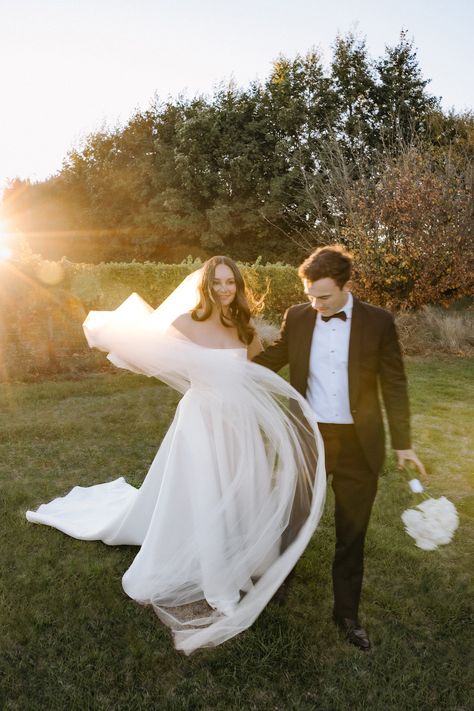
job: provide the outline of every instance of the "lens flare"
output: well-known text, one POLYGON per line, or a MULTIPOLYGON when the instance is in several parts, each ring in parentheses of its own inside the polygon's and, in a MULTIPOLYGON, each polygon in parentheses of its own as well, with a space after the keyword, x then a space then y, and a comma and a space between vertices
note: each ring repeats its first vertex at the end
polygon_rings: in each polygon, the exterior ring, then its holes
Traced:
POLYGON ((13 252, 9 245, 10 236, 7 231, 6 226, 4 222, 0 221, 0 261, 6 261, 13 256, 13 252))
POLYGON ((8 247, 0 244, 0 261, 6 261, 11 258, 13 254, 12 250, 8 247))
POLYGON ((62 267, 57 263, 44 260, 38 267, 36 273, 39 280, 45 284, 50 285, 55 285, 61 282, 64 276, 64 271, 62 267))

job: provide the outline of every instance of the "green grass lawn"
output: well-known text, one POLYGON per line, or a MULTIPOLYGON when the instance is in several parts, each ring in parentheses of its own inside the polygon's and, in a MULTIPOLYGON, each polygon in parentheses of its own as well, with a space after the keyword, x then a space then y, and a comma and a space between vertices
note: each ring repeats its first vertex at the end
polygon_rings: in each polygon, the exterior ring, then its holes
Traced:
POLYGON ((14 710, 154 709, 175 711, 196 709, 320 710, 333 711, 355 709, 411 711, 424 709, 462 711, 474 708, 472 685, 472 560, 472 461, 469 438, 472 414, 467 405, 474 367, 472 360, 412 361, 408 364, 416 448, 431 473, 430 494, 448 496, 457 506, 462 521, 452 543, 432 553, 419 550, 404 532, 399 514, 416 501, 391 460, 381 478, 367 542, 362 617, 373 639, 373 652, 365 655, 343 641, 330 620, 331 605, 330 567, 334 542, 331 494, 318 532, 299 564, 286 608, 268 607, 249 630, 221 646, 186 657, 174 650, 170 634, 150 609, 135 604, 122 592, 121 577, 138 550, 132 547, 107 547, 99 542, 80 542, 46 527, 27 524, 23 513, 79 484, 88 485, 122 476, 139 486, 172 417, 178 396, 152 380, 126 374, 91 375, 81 379, 1 386, 0 424, 1 537, 0 640, 0 709, 14 710))

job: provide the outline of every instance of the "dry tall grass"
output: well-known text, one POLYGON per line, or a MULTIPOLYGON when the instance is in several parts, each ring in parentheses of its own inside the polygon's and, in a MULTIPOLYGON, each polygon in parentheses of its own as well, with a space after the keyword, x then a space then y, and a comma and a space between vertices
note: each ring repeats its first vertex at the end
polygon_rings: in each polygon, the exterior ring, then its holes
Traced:
POLYGON ((397 317, 397 325, 403 350, 406 355, 426 355, 438 353, 461 355, 472 355, 474 351, 474 309, 468 309, 456 312, 445 310, 439 307, 426 306, 415 312, 400 313, 397 317))

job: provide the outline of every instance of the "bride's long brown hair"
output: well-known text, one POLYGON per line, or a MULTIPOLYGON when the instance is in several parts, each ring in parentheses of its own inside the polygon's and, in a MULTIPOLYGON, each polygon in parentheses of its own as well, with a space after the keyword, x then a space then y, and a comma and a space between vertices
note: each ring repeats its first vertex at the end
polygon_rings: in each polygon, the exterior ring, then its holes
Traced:
POLYGON ((245 282, 235 262, 226 256, 214 256, 204 263, 201 281, 198 288, 199 302, 191 312, 192 318, 196 321, 203 321, 210 317, 214 306, 218 310, 221 323, 226 327, 236 327, 239 338, 245 345, 249 345, 254 337, 255 329, 250 322, 251 313, 248 301, 245 282), (230 268, 234 275, 236 287, 236 294, 229 307, 229 313, 225 315, 219 301, 214 298, 213 291, 213 283, 216 267, 221 264, 225 265, 230 268))

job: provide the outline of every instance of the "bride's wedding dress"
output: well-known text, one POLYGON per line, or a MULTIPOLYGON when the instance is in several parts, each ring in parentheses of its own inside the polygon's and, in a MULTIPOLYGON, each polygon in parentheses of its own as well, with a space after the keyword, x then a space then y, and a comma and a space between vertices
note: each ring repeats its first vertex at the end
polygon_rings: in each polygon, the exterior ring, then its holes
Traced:
POLYGON ((70 493, 27 513, 28 521, 53 526, 73 537, 86 540, 101 540, 108 545, 133 544, 141 548, 123 578, 123 590, 136 601, 152 605, 161 619, 174 630, 175 646, 187 654, 200 647, 217 645, 249 627, 290 572, 307 545, 321 517, 325 493, 324 459, 318 429, 301 423, 288 406, 289 398, 297 401, 307 418, 312 418, 306 403, 286 382, 267 369, 246 361, 246 348, 217 349, 200 346, 188 340, 161 318, 165 309, 154 311, 134 294, 115 312, 91 312, 84 326, 89 343, 109 352, 109 357, 116 365, 159 378, 184 393, 171 425, 139 490, 129 485, 123 478, 89 487, 76 486, 70 493), (306 501, 307 519, 283 551, 279 542, 287 527, 295 496, 306 501))

